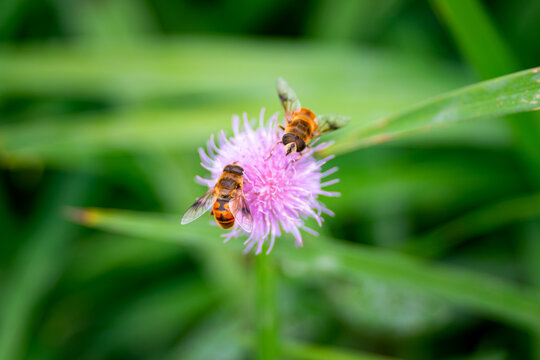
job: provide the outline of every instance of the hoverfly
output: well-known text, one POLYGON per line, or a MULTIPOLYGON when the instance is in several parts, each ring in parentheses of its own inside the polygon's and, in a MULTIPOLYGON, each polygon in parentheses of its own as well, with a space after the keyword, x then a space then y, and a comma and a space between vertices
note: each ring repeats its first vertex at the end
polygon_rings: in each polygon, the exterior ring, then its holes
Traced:
POLYGON ((236 221, 246 232, 251 232, 253 225, 253 219, 243 191, 244 180, 243 179, 244 169, 235 163, 225 166, 222 174, 214 187, 210 189, 189 208, 184 215, 181 221, 182 224, 190 223, 201 216, 212 207, 211 213, 221 228, 226 229, 233 227, 236 221))
POLYGON ((286 155, 296 152, 300 153, 307 147, 309 147, 309 142, 313 139, 327 132, 338 129, 348 124, 350 117, 341 115, 329 114, 316 116, 311 110, 302 107, 295 93, 282 78, 278 78, 277 83, 277 89, 278 95, 284 110, 286 121, 286 127, 279 125, 284 132, 282 139, 273 146, 270 154, 266 161, 272 156, 272 153, 276 146, 281 143, 285 144, 286 155))

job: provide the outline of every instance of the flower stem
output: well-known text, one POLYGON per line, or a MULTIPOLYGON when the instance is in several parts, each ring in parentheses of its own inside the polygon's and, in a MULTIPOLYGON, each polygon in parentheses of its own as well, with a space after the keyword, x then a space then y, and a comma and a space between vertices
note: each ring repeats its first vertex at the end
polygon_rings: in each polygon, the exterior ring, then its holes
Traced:
POLYGON ((255 314, 257 335, 256 338, 256 349, 257 359, 262 360, 273 360, 278 358, 277 353, 278 352, 276 304, 276 270, 272 255, 265 255, 264 253, 255 256, 256 284, 256 295, 255 293, 256 309, 255 314))

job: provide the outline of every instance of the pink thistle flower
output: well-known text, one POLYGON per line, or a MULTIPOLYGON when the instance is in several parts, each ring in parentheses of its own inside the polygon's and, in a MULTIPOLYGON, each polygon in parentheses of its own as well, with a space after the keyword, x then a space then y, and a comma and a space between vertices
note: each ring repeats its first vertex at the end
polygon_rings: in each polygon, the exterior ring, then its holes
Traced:
POLYGON ((196 181, 211 188, 215 185, 226 165, 236 162, 244 169, 244 191, 253 219, 253 228, 251 233, 245 232, 238 224, 228 233, 223 235, 227 243, 231 238, 246 234, 249 235, 245 243, 247 252, 256 247, 256 254, 261 253, 265 242, 269 241, 267 255, 274 246, 276 237, 281 236, 282 232, 293 234, 297 246, 303 245, 300 229, 317 236, 318 233, 304 225, 304 220, 311 217, 321 226, 323 221, 322 214, 335 215, 318 200, 319 195, 337 196, 341 194, 323 190, 324 187, 337 183, 339 179, 321 182, 323 178, 337 171, 337 166, 323 172, 321 167, 335 156, 330 156, 318 161, 312 156, 314 152, 327 147, 331 143, 321 143, 304 151, 304 155, 297 161, 287 166, 298 154, 286 157, 284 147, 277 145, 271 158, 266 161, 272 147, 283 135, 276 132, 278 117, 276 112, 265 125, 263 108, 260 113, 259 126, 256 130, 250 123, 246 114, 243 115, 243 128, 238 116, 233 116, 233 137, 228 139, 222 129, 218 137, 219 149, 216 145, 212 134, 207 146, 207 152, 200 148, 201 165, 211 173, 211 177, 207 179, 197 176, 196 181))

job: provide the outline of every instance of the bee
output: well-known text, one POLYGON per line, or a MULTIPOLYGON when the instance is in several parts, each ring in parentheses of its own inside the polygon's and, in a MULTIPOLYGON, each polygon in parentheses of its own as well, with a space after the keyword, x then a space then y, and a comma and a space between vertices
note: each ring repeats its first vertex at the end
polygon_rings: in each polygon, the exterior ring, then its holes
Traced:
POLYGON ((341 115, 329 114, 316 116, 311 110, 302 107, 295 93, 282 78, 278 78, 277 83, 277 90, 279 98, 284 110, 286 121, 286 127, 279 125, 284 132, 282 139, 275 144, 272 148, 269 156, 266 160, 270 158, 275 147, 281 143, 285 145, 286 155, 297 152, 302 156, 302 152, 309 144, 311 140, 323 134, 340 128, 348 124, 350 117, 341 115))
POLYGON ((210 189, 201 197, 194 202, 184 215, 181 221, 183 225, 191 222, 203 215, 204 213, 212 208, 211 214, 221 228, 226 229, 233 227, 236 221, 246 232, 251 232, 253 225, 253 219, 243 191, 244 180, 243 179, 244 169, 236 163, 233 163, 224 167, 222 174, 214 187, 210 189))

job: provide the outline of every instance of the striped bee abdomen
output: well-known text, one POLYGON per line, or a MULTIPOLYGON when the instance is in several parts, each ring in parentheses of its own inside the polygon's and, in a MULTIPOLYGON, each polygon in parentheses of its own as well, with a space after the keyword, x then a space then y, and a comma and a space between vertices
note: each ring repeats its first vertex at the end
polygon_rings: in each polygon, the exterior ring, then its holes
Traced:
POLYGON ((234 226, 235 220, 229 208, 229 204, 228 200, 218 199, 213 206, 213 213, 216 221, 220 227, 224 229, 228 229, 234 226))

